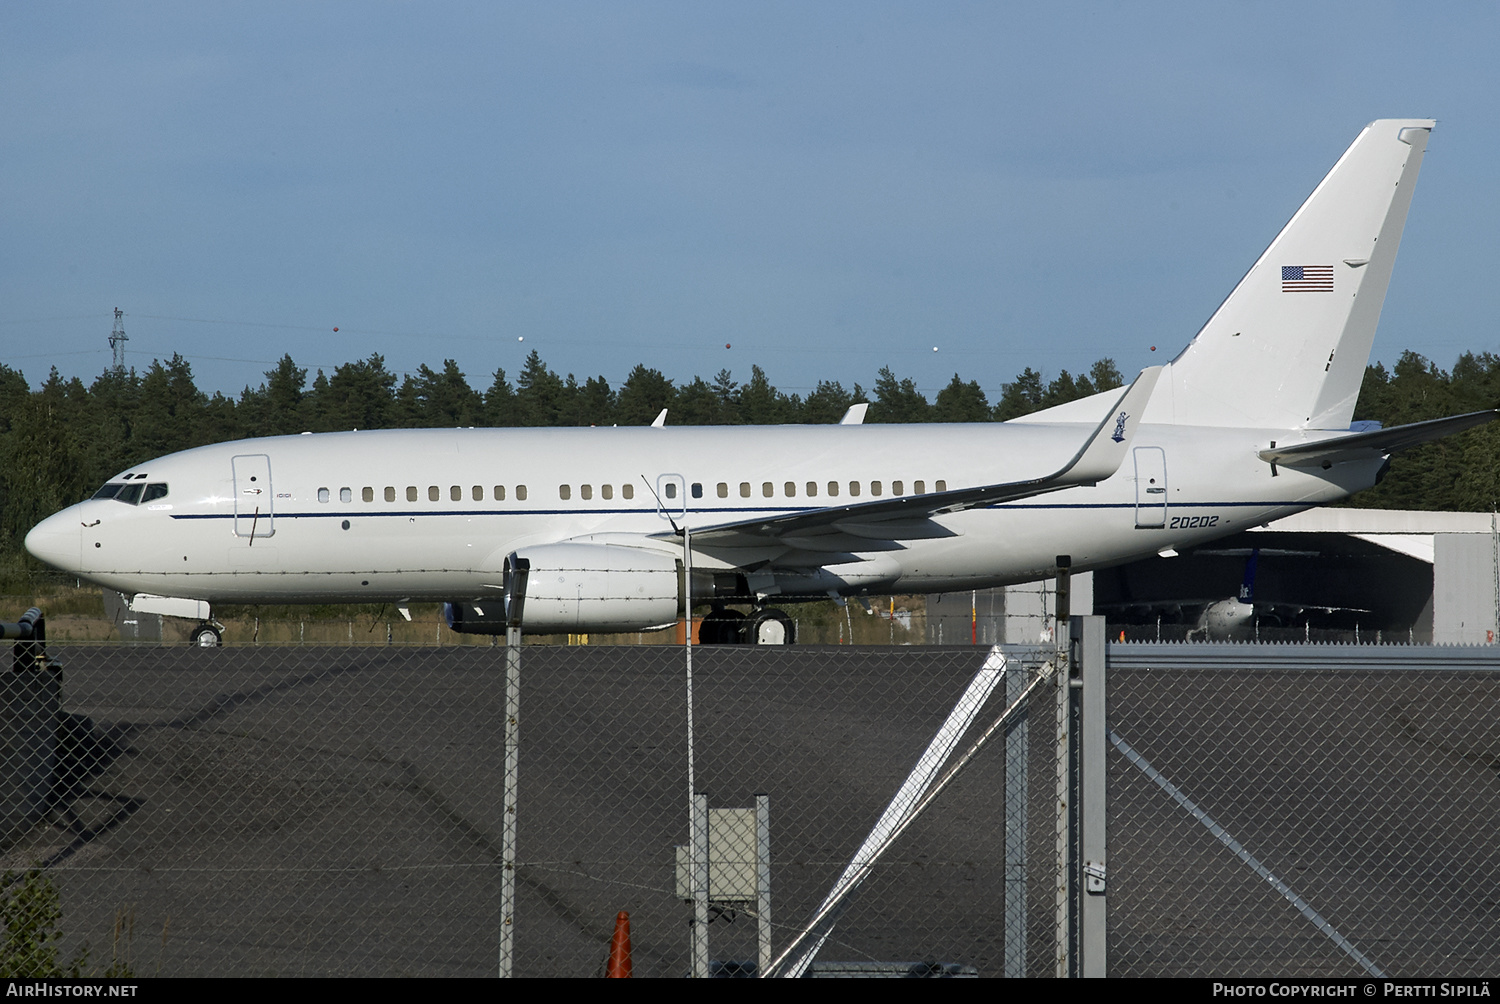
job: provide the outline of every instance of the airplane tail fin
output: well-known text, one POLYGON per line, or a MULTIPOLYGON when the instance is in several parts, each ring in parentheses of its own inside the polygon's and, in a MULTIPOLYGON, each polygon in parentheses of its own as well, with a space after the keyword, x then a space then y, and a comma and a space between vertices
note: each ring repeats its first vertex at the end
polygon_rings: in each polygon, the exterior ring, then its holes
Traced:
POLYGON ((1285 429, 1347 429, 1355 406, 1414 187, 1433 120, 1379 120, 1367 126, 1197 335, 1166 369, 1145 418, 1148 422, 1285 429))
POLYGON ((1254 603, 1254 587, 1256 568, 1260 549, 1254 548, 1247 559, 1243 580, 1237 597, 1241 603, 1254 603))

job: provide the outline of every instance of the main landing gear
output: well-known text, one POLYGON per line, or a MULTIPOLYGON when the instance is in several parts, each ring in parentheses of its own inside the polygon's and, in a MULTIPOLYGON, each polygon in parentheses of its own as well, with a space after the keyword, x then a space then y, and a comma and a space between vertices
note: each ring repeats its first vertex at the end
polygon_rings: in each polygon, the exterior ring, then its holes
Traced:
POLYGON ((728 608, 716 607, 703 617, 698 636, 701 644, 790 645, 795 642, 795 623, 784 611, 773 608, 759 608, 746 615, 728 608))
POLYGON ((223 635, 220 626, 212 622, 204 621, 195 626, 189 633, 189 644, 194 647, 205 648, 218 648, 223 646, 223 635))

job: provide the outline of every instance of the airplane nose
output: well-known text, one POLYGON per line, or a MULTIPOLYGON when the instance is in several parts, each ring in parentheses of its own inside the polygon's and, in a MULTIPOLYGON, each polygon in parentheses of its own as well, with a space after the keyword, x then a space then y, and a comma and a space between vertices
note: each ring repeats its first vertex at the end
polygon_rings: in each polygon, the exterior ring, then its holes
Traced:
POLYGON ((53 515, 35 526, 25 537, 24 546, 31 555, 48 564, 61 569, 71 571, 80 571, 81 527, 75 514, 65 512, 53 515))

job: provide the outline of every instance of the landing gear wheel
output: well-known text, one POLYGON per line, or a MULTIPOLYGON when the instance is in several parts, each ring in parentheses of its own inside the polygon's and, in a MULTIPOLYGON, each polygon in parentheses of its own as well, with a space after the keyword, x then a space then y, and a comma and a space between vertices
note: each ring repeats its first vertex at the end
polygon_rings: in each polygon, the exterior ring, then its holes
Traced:
POLYGON ((743 634, 744 643, 756 645, 790 645, 795 643, 795 625, 791 618, 782 610, 771 608, 765 608, 755 612, 744 621, 743 634))
POLYGON ((223 646, 223 638, 221 630, 215 625, 211 623, 201 623, 192 630, 189 637, 189 644, 195 647, 206 648, 218 648, 223 646))
POLYGON ((742 644, 745 618, 740 612, 730 609, 716 608, 704 616, 699 629, 698 637, 700 644, 742 644))

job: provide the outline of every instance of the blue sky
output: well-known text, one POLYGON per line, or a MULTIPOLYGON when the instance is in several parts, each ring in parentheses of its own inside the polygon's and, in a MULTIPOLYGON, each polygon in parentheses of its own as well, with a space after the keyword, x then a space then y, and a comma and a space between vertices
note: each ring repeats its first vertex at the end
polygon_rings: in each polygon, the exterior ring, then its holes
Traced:
POLYGON ((132 364, 181 352, 205 389, 237 393, 286 352, 313 370, 379 352, 398 374, 453 358, 481 390, 500 366, 513 377, 533 347, 556 371, 619 381, 640 361, 678 380, 760 365, 783 391, 807 390, 820 378, 870 386, 883 365, 933 393, 958 372, 992 394, 1027 365, 1053 376, 1110 355, 1126 372, 1176 354, 1368 120, 1387 116, 1438 118, 1373 354, 1388 363, 1409 347, 1448 367, 1461 351, 1500 351, 1495 165, 1500 163, 1500 9, 1491 4, 1407 4, 359 3, 9 4, 0 9, 0 359, 39 383, 51 366, 89 381, 108 365, 112 308, 123 308, 132 364))

